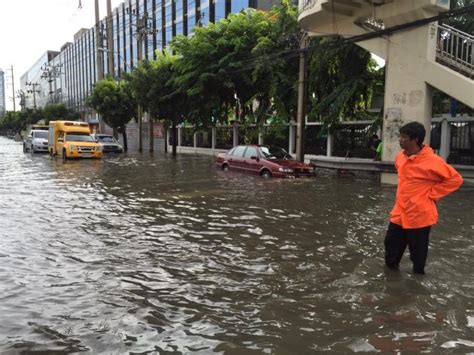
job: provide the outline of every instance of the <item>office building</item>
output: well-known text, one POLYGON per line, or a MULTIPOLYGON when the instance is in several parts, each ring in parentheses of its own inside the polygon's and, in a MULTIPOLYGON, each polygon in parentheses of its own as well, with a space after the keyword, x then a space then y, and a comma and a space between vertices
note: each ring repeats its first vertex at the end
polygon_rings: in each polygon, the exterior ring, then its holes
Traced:
POLYGON ((6 95, 5 91, 6 87, 5 82, 5 73, 1 68, 0 70, 0 117, 3 117, 6 111, 6 95))
POLYGON ((26 94, 26 107, 42 107, 48 103, 63 102, 71 109, 82 114, 83 120, 94 121, 93 112, 84 103, 98 77, 96 61, 98 50, 103 56, 103 73, 108 75, 108 56, 113 54, 114 76, 119 77, 125 72, 129 72, 138 64, 137 25, 140 19, 147 33, 142 39, 142 59, 155 59, 156 53, 168 46, 172 38, 178 35, 191 36, 195 27, 218 21, 230 15, 249 7, 267 10, 280 2, 275 0, 165 0, 126 0, 112 11, 113 49, 107 48, 107 18, 103 18, 100 24, 100 44, 96 44, 96 28, 80 29, 74 36, 74 42, 64 44, 59 52, 47 51, 21 78, 21 88, 26 94))

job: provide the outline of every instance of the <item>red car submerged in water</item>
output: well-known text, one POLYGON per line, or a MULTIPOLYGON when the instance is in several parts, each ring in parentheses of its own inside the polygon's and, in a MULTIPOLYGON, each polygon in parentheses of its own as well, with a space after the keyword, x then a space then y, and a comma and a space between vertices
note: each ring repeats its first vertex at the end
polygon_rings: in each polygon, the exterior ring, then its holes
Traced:
POLYGON ((315 176, 315 169, 314 165, 300 162, 293 159, 290 154, 280 147, 270 146, 248 145, 240 145, 231 149, 225 153, 220 153, 217 155, 216 164, 219 168, 225 171, 229 170, 242 172, 259 175, 265 178, 275 177, 284 178, 290 178, 315 176))

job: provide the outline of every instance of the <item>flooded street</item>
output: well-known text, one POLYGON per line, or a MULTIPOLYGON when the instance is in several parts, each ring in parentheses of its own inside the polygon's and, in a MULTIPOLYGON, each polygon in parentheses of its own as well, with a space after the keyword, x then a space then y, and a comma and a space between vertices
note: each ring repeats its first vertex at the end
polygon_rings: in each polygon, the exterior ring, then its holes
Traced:
POLYGON ((180 155, 175 159, 160 152, 111 156, 98 161, 63 161, 44 155, 24 154, 20 143, 0 137, 0 353, 38 352, 111 354, 138 353, 308 354, 330 352, 394 351, 419 352, 474 352, 474 276, 472 263, 474 252, 474 185, 467 184, 439 204, 440 223, 432 229, 430 250, 425 277, 413 276, 407 253, 403 259, 400 273, 385 273, 383 265, 383 240, 395 194, 395 187, 380 186, 373 177, 338 177, 331 172, 323 172, 316 179, 272 180, 216 170, 212 156, 180 155))

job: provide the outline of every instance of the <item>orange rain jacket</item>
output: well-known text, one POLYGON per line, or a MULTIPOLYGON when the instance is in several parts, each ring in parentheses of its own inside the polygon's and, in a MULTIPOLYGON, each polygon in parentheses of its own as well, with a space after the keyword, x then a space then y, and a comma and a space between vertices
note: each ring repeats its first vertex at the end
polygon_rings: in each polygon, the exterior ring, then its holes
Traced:
POLYGON ((438 219, 438 214, 435 202, 452 192, 458 189, 462 184, 463 180, 459 173, 452 167, 445 162, 442 158, 435 154, 431 148, 425 145, 419 153, 409 156, 403 150, 395 157, 395 164, 398 174, 398 185, 395 204, 390 215, 390 221, 407 229, 420 228, 430 226, 436 223, 438 219))

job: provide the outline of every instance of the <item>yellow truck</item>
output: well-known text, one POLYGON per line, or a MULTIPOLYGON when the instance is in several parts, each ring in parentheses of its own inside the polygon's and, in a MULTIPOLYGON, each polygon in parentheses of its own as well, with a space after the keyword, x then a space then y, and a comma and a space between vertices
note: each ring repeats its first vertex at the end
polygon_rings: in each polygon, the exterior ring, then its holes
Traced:
POLYGON ((49 123, 48 144, 48 151, 51 156, 60 155, 63 159, 74 158, 102 158, 102 152, 99 144, 95 142, 95 141, 91 135, 89 124, 85 122, 67 121, 52 121, 49 123))

